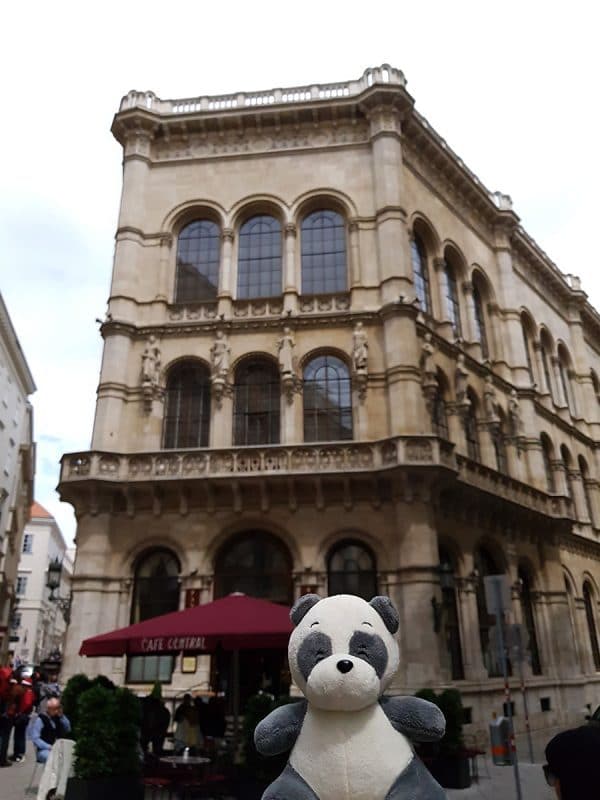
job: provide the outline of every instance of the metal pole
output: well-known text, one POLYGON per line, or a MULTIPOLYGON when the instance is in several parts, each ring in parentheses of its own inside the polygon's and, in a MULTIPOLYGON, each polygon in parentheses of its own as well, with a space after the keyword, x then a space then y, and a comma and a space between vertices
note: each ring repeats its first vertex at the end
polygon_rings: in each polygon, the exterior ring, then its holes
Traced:
POLYGON ((510 690, 503 630, 504 624, 503 601, 501 589, 499 583, 494 583, 494 589, 496 596, 496 624, 499 653, 502 664, 507 711, 509 726, 509 746, 511 750, 511 758, 514 770, 517 800, 522 800, 522 795, 518 763, 518 759, 514 733, 510 690))
POLYGON ((233 652, 233 699, 234 725, 233 744, 234 764, 237 758, 238 740, 239 716, 240 694, 240 685, 239 650, 235 649, 233 652))
POLYGON ((517 651, 517 658, 519 666, 520 688, 522 694, 523 700, 526 730, 528 742, 528 746, 530 761, 533 765, 534 761, 533 747, 530 724, 528 709, 527 695, 524 678, 523 661, 524 651, 522 645, 521 634, 519 633, 518 635, 516 651, 517 651))

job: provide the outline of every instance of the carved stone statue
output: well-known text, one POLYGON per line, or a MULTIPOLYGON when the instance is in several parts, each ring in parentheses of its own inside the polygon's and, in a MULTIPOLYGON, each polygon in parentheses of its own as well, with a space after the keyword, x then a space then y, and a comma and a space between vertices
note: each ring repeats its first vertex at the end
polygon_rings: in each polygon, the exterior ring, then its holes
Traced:
POLYGON ((366 373, 368 364, 368 339, 366 331, 364 330, 362 322, 358 322, 355 326, 353 334, 353 350, 352 354, 353 364, 354 373, 366 373))
POLYGON ((508 404, 508 411, 511 431, 511 435, 518 436, 522 433, 522 422, 519 402, 516 390, 512 389, 510 393, 510 396, 508 404))
POLYGON ((422 375, 424 379, 431 376, 435 376, 436 372, 436 367, 433 360, 433 356, 435 349, 432 343, 432 338, 431 333, 425 333, 424 342, 421 351, 421 356, 420 363, 422 375))
POLYGON ((464 354, 460 353, 457 359, 457 364, 455 372, 455 391, 456 403, 463 404, 468 402, 467 394, 468 382, 468 372, 465 366, 464 359, 464 354))
POLYGON ((155 335, 150 335, 148 339, 141 358, 142 364, 141 370, 142 384, 157 386, 159 382, 161 359, 161 352, 156 339, 155 335))
POLYGON ((486 418, 488 422, 496 422, 499 420, 498 409, 498 403, 495 389, 494 389, 492 377, 491 375, 487 375, 485 379, 484 396, 484 406, 486 418))
POLYGON ((230 365, 230 354, 231 350, 224 332, 221 330, 217 330, 215 339, 210 350, 211 359, 212 377, 214 379, 226 380, 228 376, 230 365))
POLYGON ((295 341, 291 329, 287 327, 284 327, 282 337, 278 340, 277 344, 279 355, 279 363, 281 375, 284 376, 293 374, 293 352, 295 345, 295 341))

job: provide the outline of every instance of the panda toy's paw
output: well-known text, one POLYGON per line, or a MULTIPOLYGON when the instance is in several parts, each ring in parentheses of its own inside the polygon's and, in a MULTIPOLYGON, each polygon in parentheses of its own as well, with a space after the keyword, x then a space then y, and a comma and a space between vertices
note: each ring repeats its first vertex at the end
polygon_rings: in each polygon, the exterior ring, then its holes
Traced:
POLYGON ((294 769, 288 764, 282 774, 267 788, 262 797, 262 800, 320 800, 310 787, 294 769))

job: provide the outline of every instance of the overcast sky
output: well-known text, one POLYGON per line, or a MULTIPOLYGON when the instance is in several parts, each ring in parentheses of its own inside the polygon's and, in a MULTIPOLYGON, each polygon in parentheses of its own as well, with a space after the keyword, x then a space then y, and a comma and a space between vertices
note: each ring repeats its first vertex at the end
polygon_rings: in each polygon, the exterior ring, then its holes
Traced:
POLYGON ((72 3, 35 1, 5 4, 2 10, 0 164, 0 287, 38 388, 33 398, 38 449, 35 496, 57 519, 69 542, 76 528, 71 506, 59 503, 56 493, 60 454, 89 448, 102 344, 94 318, 104 316, 110 281, 114 235, 120 195, 121 149, 108 131, 121 97, 130 89, 152 90, 163 99, 355 79, 368 67, 387 62, 403 70, 418 109, 489 188, 510 194, 526 229, 564 272, 579 274, 592 302, 600 307, 597 236, 600 174, 598 22, 592 2, 440 2, 388 0, 364 3, 304 0, 300 2, 136 2, 72 3))

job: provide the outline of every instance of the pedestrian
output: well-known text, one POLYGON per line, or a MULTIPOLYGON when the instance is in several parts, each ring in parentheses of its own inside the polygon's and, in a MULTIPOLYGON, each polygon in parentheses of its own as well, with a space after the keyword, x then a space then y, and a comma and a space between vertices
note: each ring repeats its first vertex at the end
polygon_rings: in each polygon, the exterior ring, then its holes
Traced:
POLYGON ((555 736, 548 744, 545 751, 547 762, 543 768, 547 783, 554 788, 557 797, 561 800, 597 800, 600 795, 600 728, 587 725, 574 729, 565 731, 555 736))
POLYGON ((193 702, 191 694, 187 693, 183 696, 183 701, 177 708, 174 715, 174 721, 176 724, 174 737, 175 749, 177 753, 189 748, 190 752, 195 753, 201 742, 201 737, 198 712, 193 702))
POLYGON ((141 716, 140 739, 142 749, 145 755, 151 743, 153 755, 159 757, 163 751, 163 747, 170 721, 170 714, 162 699, 162 686, 157 682, 154 686, 152 692, 141 700, 141 716))
POLYGON ((20 682, 20 686, 21 690, 18 695, 16 711, 14 721, 13 746, 13 754, 10 760, 17 763, 24 761, 26 748, 26 732, 34 706, 35 700, 35 694, 33 688, 31 679, 27 678, 23 678, 20 682))
POLYGON ((59 698, 50 698, 47 702, 46 711, 39 714, 32 727, 31 739, 36 749, 36 758, 39 763, 45 763, 49 756, 52 746, 60 738, 71 738, 71 726, 67 717, 63 713, 59 698))
POLYGON ((13 764, 7 757, 10 737, 13 728, 19 705, 22 691, 15 677, 10 677, 3 690, 2 709, 0 716, 0 767, 7 767, 13 764))

